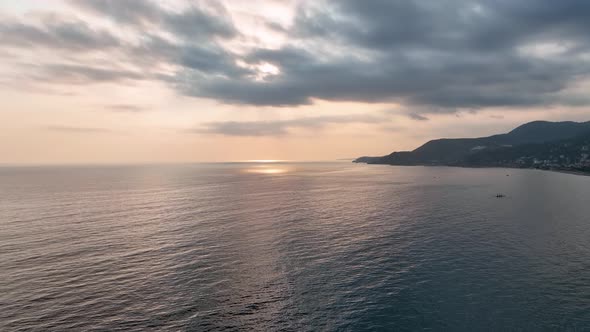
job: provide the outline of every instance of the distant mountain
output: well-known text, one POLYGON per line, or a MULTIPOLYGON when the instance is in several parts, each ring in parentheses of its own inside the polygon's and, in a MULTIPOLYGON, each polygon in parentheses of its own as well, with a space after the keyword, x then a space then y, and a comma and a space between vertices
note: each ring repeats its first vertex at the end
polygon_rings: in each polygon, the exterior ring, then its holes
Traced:
POLYGON ((535 121, 520 126, 508 133, 509 134, 495 136, 505 140, 505 144, 519 145, 521 144, 540 143, 557 141, 576 137, 584 134, 590 132, 590 121, 586 122, 574 122, 570 121, 560 122, 535 121))
MULTIPOLYGON (((560 150, 563 144, 577 148, 575 156, 570 156, 578 161, 583 159, 586 143, 586 138, 590 138, 590 122, 558 122, 536 121, 521 125, 508 133, 485 137, 476 138, 440 139, 430 141, 412 151, 394 152, 388 155, 380 157, 362 157, 355 160, 355 162, 374 164, 409 165, 429 165, 496 166, 500 165, 511 166, 518 160, 547 160, 556 161, 551 153, 560 150)), ((571 148, 566 154, 571 155, 571 148)))

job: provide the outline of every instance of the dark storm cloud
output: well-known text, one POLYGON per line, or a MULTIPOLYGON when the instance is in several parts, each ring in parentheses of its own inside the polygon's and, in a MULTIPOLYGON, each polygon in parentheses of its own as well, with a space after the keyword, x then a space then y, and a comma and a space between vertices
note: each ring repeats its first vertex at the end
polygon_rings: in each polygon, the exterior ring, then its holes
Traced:
POLYGON ((235 58, 229 53, 217 46, 204 47, 195 45, 189 45, 179 48, 179 53, 175 59, 183 68, 182 72, 185 73, 195 70, 202 74, 215 74, 222 75, 229 78, 233 78, 243 76, 252 72, 235 64, 235 58))
POLYGON ((81 8, 104 17, 111 19, 118 23, 135 26, 147 27, 157 25, 168 31, 186 38, 199 39, 214 37, 231 38, 238 35, 238 31, 228 17, 228 14, 223 6, 212 1, 200 1, 192 2, 188 8, 183 11, 177 12, 166 9, 154 2, 146 0, 72 0, 71 3, 81 8))
POLYGON ((163 7, 161 3, 149 1, 119 0, 74 0, 69 3, 100 18, 110 20, 136 34, 140 38, 125 40, 114 36, 106 31, 92 28, 85 22, 67 18, 54 14, 35 24, 17 21, 0 24, 0 35, 4 42, 2 47, 20 48, 25 50, 42 47, 52 51, 64 51, 62 58, 68 61, 60 64, 52 63, 47 64, 41 59, 27 70, 36 72, 24 76, 48 82, 54 79, 56 83, 83 84, 97 82, 147 79, 164 81, 182 90, 184 78, 196 81, 206 80, 211 76, 234 78, 253 74, 250 70, 236 65, 236 56, 221 46, 217 39, 231 39, 239 35, 225 8, 215 1, 197 1, 182 10, 175 11, 163 7), (110 57, 109 62, 100 62, 93 58, 84 57, 88 51, 106 51, 110 57), (160 67, 177 68, 176 77, 173 81, 168 73, 162 73, 160 67), (135 68, 135 71, 122 68, 135 68))
POLYGON ((170 14, 166 15, 163 22, 171 31, 188 38, 202 37, 207 38, 212 36, 226 38, 231 38, 237 36, 238 32, 230 21, 223 18, 225 13, 222 7, 217 7, 216 12, 210 13, 204 11, 197 7, 194 7, 189 10, 178 14, 170 14))
POLYGON ((186 82, 182 91, 191 95, 217 99, 226 102, 260 105, 289 106, 311 103, 314 98, 341 101, 383 102, 394 101, 422 107, 427 106, 438 112, 453 112, 460 108, 473 109, 500 106, 522 107, 561 104, 579 104, 579 98, 568 103, 561 94, 573 81, 587 76, 590 72, 590 63, 581 54, 588 50, 590 27, 587 23, 590 12, 590 3, 583 1, 463 1, 427 2, 422 1, 342 0, 310 8, 300 7, 294 26, 288 32, 292 38, 307 42, 306 47, 287 46, 277 50, 255 50, 245 58, 251 63, 271 63, 280 68, 282 74, 266 81, 254 81, 246 76, 238 80, 223 78, 186 82), (568 46, 565 51, 538 55, 526 51, 526 47, 543 44, 568 46), (328 44, 343 50, 340 55, 326 54, 319 51, 328 44))
POLYGON ((300 50, 300 56, 293 49, 272 50, 260 58, 260 63, 269 62, 280 68, 282 74, 265 81, 254 81, 248 77, 238 79, 223 77, 206 80, 185 80, 185 93, 196 96, 218 99, 225 102, 275 106, 299 105, 311 103, 312 98, 339 101, 383 102, 392 101, 421 105, 430 105, 444 108, 500 106, 526 106, 549 102, 545 98, 564 89, 573 78, 589 71, 588 65, 572 62, 538 59, 524 59, 514 55, 500 56, 463 54, 461 59, 451 55, 432 56, 423 61, 404 54, 391 54, 373 61, 348 57, 333 58, 327 61, 305 56, 308 51, 300 50))
POLYGON ((303 118, 290 120, 264 121, 247 121, 243 122, 229 121, 205 123, 202 127, 189 131, 194 133, 211 134, 215 134, 229 136, 278 136, 288 134, 291 129, 313 129, 318 130, 330 125, 345 124, 373 124, 382 123, 388 120, 384 117, 380 117, 367 115, 343 115, 339 116, 327 116, 303 118))
POLYGON ((590 26, 587 22, 590 15, 590 2, 583 0, 565 0, 557 1, 523 0, 468 1, 352 0, 302 2, 291 27, 267 21, 266 27, 287 37, 284 45, 277 49, 246 49, 238 55, 228 49, 225 42, 244 38, 245 32, 238 31, 226 9, 216 1, 194 1, 182 9, 170 9, 160 2, 127 0, 70 0, 72 4, 95 16, 109 20, 140 36, 133 42, 118 40, 106 32, 94 29, 83 23, 57 20, 38 26, 22 23, 5 23, 0 26, 0 33, 8 45, 24 47, 36 46, 75 51, 116 49, 117 61, 130 66, 112 67, 77 59, 76 65, 55 65, 39 66, 43 72, 53 74, 57 82, 83 83, 145 79, 162 81, 183 95, 214 99, 225 103, 270 106, 295 106, 313 103, 315 99, 363 102, 396 102, 417 110, 405 112, 419 114, 473 110, 489 107, 529 107, 549 105, 588 106, 590 102, 586 97, 570 93, 571 84, 588 79, 590 72, 590 26), (265 64, 273 64, 280 71, 275 75, 261 75, 255 68, 265 64), (161 64, 167 71, 157 71, 161 64), (137 71, 120 70, 132 67, 137 71))
POLYGON ((206 43, 178 42, 172 41, 153 34, 147 34, 142 38, 140 43, 129 47, 126 50, 128 56, 135 65, 139 65, 147 70, 152 69, 159 64, 171 65, 179 68, 176 74, 176 78, 164 77, 164 81, 170 82, 177 86, 182 85, 185 79, 196 80, 207 79, 207 75, 220 75, 226 77, 239 77, 252 74, 251 70, 237 65, 235 55, 225 49, 218 44, 214 43, 206 43))
POLYGON ((111 18, 119 23, 137 25, 147 24, 154 21, 160 17, 160 9, 150 1, 122 0, 72 0, 70 3, 81 8, 92 12, 99 15, 111 18))
POLYGON ((587 18, 590 13, 590 3, 583 0, 546 1, 532 0, 513 1, 509 0, 481 1, 449 0, 432 2, 396 0, 370 0, 366 1, 343 0, 335 2, 326 2, 326 6, 319 10, 300 9, 293 32, 306 37, 323 37, 328 36, 342 40, 349 44, 376 50, 391 50, 401 46, 435 50, 480 51, 509 49, 527 42, 559 38, 572 39, 587 39, 588 28, 587 18))

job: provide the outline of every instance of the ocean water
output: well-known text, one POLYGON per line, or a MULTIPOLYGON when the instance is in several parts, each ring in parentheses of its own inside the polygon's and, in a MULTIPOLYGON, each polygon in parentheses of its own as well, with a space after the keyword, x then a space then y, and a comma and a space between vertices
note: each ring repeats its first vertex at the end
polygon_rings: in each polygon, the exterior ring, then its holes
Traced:
POLYGON ((405 330, 498 331, 590 331, 590 177, 530 170, 370 166, 347 163, 238 163, 164 166, 105 166, 0 168, 0 331, 322 331, 405 330))

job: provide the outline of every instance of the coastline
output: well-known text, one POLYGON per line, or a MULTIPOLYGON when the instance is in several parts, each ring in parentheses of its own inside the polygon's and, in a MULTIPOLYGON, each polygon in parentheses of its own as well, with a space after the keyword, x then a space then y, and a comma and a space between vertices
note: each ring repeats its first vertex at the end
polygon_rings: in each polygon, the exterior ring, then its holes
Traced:
POLYGON ((361 164, 370 165, 398 166, 405 167, 411 166, 430 167, 446 167, 469 168, 475 169, 480 168, 488 168, 492 169, 495 168, 508 169, 531 170, 536 170, 541 171, 561 173, 565 174, 583 176, 590 176, 590 172, 579 171, 575 170, 559 169, 550 169, 536 168, 522 167, 500 166, 477 166, 455 165, 404 165, 373 163, 363 163, 361 164))

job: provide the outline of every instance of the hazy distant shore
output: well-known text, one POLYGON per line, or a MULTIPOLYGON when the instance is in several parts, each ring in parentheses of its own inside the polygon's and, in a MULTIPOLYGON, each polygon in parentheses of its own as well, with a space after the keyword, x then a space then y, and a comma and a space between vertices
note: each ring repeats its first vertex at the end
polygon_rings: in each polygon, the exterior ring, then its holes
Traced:
POLYGON ((573 175, 590 176, 590 172, 578 171, 574 170, 556 169, 529 168, 518 167, 504 166, 481 166, 455 165, 405 165, 383 164, 377 164, 379 163, 371 164, 365 164, 370 166, 375 165, 389 166, 410 167, 453 167, 460 168, 483 169, 495 169, 518 170, 532 170, 561 173, 573 175))

